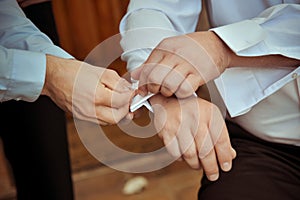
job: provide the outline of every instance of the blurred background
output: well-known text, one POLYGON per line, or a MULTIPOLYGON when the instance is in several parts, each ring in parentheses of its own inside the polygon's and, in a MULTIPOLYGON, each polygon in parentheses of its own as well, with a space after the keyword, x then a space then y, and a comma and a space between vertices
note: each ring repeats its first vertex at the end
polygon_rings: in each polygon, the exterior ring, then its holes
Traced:
MULTIPOLYGON (((97 160, 85 149, 78 136, 72 116, 67 115, 67 120, 68 136, 75 194, 76 200, 117 199, 132 200, 141 199, 146 200, 150 199, 163 200, 177 200, 196 199, 202 173, 202 171, 196 171, 191 169, 183 162, 176 162, 165 168, 150 173, 136 174, 124 173, 110 168, 104 165, 97 160), (122 189, 127 180, 139 175, 144 176, 148 181, 148 185, 142 192, 132 195, 123 195, 122 189)), ((126 10, 129 0, 52 0, 56 23, 57 28, 59 35, 61 47, 80 60, 84 60, 93 48, 106 39, 118 33, 119 23, 126 10)), ((126 150, 133 152, 148 152, 162 147, 162 141, 156 136, 145 139, 140 139, 131 137, 124 133, 116 126, 104 127, 105 133, 113 143, 126 150)), ((0 139, 0 200, 9 200, 16 199, 16 193, 10 167, 6 161, 0 139)), ((126 74, 125 63, 118 58, 108 67, 115 70, 121 75, 126 74)), ((141 118, 137 119, 136 123, 142 126, 146 126, 149 122, 149 116, 146 110, 143 110, 143 114, 141 118)), ((205 19, 206 14, 204 10, 202 14, 204 20, 198 22, 201 30, 208 29, 208 24, 205 19)), ((123 158, 118 162, 130 162, 123 158)))

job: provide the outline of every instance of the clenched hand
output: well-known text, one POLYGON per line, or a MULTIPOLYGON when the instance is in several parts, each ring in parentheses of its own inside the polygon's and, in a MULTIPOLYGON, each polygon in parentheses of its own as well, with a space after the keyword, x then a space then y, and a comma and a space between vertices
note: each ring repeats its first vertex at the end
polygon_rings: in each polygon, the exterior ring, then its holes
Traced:
POLYGON ((132 113, 129 113, 129 104, 134 94, 134 91, 130 89, 131 84, 119 76, 115 71, 94 66, 88 64, 77 60, 65 59, 47 55, 47 67, 46 78, 42 94, 49 96, 57 105, 67 112, 71 112, 75 118, 94 122, 98 122, 102 125, 113 124, 117 123, 125 117, 132 118, 132 113))

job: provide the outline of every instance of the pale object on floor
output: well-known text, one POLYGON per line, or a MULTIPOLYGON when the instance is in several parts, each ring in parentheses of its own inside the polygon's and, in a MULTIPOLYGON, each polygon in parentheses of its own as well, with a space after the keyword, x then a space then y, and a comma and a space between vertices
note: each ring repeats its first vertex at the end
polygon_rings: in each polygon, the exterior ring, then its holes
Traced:
POLYGON ((123 194, 128 195, 130 195, 135 194, 140 192, 147 187, 148 183, 147 179, 141 176, 137 176, 130 179, 126 182, 123 188, 123 194))

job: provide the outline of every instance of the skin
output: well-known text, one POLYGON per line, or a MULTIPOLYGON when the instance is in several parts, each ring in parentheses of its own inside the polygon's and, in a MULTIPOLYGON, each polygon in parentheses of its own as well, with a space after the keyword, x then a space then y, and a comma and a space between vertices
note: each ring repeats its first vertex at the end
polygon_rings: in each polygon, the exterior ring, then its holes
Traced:
POLYGON ((252 57, 243 57, 236 55, 214 32, 208 31, 203 32, 197 32, 185 35, 172 37, 164 39, 152 52, 144 64, 136 70, 130 73, 134 79, 139 80, 139 94, 144 95, 149 92, 162 95, 156 95, 150 99, 151 104, 162 109, 154 109, 155 119, 160 135, 171 154, 177 157, 182 157, 191 167, 196 169, 202 166, 209 180, 213 181, 217 180, 219 175, 218 164, 223 171, 230 171, 232 164, 232 160, 236 155, 235 151, 232 149, 225 123, 218 110, 213 104, 198 98, 195 100, 190 100, 193 93, 202 85, 216 78, 225 71, 226 68, 238 66, 241 67, 289 67, 294 68, 300 65, 300 61, 295 59, 289 58, 279 55, 275 55, 252 57), (220 127, 216 129, 211 129, 214 127, 220 127), (174 95, 179 99, 174 99, 174 95), (189 141, 187 145, 185 141, 189 141))
POLYGON ((42 95, 47 95, 62 109, 67 112, 73 113, 74 117, 103 125, 114 124, 119 122, 124 118, 130 119, 134 116, 129 111, 129 104, 135 93, 134 91, 130 89, 131 84, 119 76, 115 71, 90 65, 81 61, 69 59, 64 59, 53 56, 47 55, 47 61, 46 74, 44 86, 42 91, 42 95))
POLYGON ((172 37, 163 40, 152 52, 146 61, 142 66, 132 73, 132 77, 135 79, 139 79, 139 88, 142 95, 147 94, 148 91, 152 93, 161 93, 165 96, 168 97, 174 94, 179 98, 185 98, 191 96, 193 92, 197 90, 198 87, 218 77, 226 68, 238 66, 243 67, 290 67, 294 68, 300 65, 300 61, 295 59, 289 58, 279 55, 273 55, 253 57, 241 57, 232 52, 228 46, 212 31, 206 31, 202 32, 197 32, 185 35, 172 37))
POLYGON ((158 135, 163 141, 169 153, 176 158, 186 161, 191 168, 198 169, 202 167, 209 180, 214 181, 218 179, 219 173, 218 162, 222 170, 226 172, 230 170, 232 165, 232 161, 236 156, 236 152, 231 146, 227 129, 222 115, 217 107, 213 104, 207 101, 197 97, 192 97, 184 99, 179 99, 172 97, 166 98, 161 95, 156 95, 150 100, 154 110, 154 124, 158 131, 158 135))

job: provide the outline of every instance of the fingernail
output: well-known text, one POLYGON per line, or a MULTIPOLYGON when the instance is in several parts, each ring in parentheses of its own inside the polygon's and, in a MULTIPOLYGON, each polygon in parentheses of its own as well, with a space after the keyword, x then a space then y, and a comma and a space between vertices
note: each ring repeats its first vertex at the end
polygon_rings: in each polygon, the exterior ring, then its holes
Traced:
POLYGON ((211 175, 207 178, 211 181, 215 181, 219 178, 219 174, 212 174, 214 175, 211 175))
POLYGON ((231 164, 228 162, 224 162, 222 165, 222 167, 223 171, 227 172, 228 171, 231 169, 231 164))

